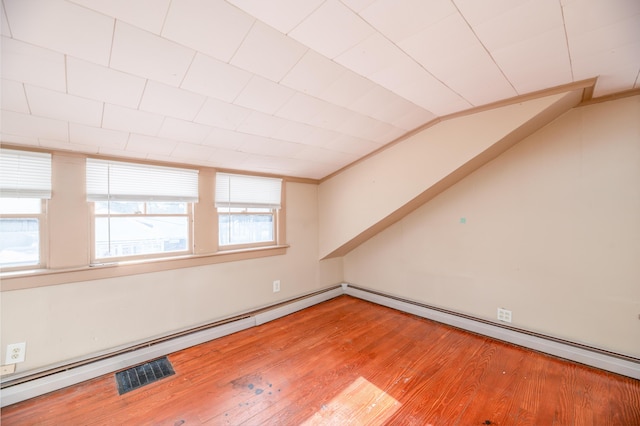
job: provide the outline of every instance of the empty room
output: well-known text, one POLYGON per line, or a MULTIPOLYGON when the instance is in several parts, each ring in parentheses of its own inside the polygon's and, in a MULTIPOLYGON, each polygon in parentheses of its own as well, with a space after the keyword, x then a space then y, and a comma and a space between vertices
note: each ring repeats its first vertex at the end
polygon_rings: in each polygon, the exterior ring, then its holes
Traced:
POLYGON ((228 425, 640 425, 640 1, 631 0, 1 0, 0 233, 0 420, 3 425, 101 425, 105 424, 228 425))

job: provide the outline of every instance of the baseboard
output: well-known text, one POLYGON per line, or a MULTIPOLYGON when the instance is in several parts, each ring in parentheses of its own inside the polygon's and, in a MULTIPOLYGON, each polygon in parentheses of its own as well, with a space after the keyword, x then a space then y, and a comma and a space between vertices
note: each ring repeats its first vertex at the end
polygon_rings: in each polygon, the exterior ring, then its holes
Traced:
POLYGON ((254 314, 250 313, 235 320, 194 332, 182 333, 179 337, 156 340, 146 344, 137 344, 136 349, 103 358, 97 361, 82 363, 67 369, 58 367, 54 373, 46 375, 46 371, 37 373, 40 377, 29 379, 28 374, 23 381, 6 387, 0 390, 0 407, 6 406, 32 398, 136 365, 209 341, 274 320, 338 296, 344 293, 343 287, 334 287, 290 300, 279 304, 274 307, 266 307, 254 314))
POLYGON ((547 336, 537 335, 525 331, 508 328, 476 319, 439 310, 417 303, 346 284, 342 284, 345 294, 408 313, 510 343, 579 363, 583 364, 636 379, 640 379, 640 362, 593 348, 584 347, 547 336))
POLYGON ((569 342, 562 342, 552 338, 503 327, 483 321, 430 307, 418 303, 343 283, 341 286, 319 291, 266 308, 231 321, 196 331, 184 333, 177 337, 164 340, 150 342, 145 346, 136 349, 83 364, 8 386, 0 390, 0 406, 3 407, 114 372, 249 328, 263 324, 344 294, 435 321, 562 358, 640 380, 640 362, 574 345, 569 342))

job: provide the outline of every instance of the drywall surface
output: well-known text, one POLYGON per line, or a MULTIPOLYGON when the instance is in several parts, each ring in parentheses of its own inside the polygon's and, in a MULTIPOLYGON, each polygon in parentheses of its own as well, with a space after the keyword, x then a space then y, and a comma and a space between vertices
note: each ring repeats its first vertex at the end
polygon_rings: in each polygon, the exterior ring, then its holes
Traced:
POLYGON ((343 255, 360 242, 358 237, 390 216, 498 144, 505 145, 503 140, 508 139, 512 145, 578 103, 581 93, 569 92, 545 97, 452 119, 438 123, 349 168, 321 183, 319 190, 320 222, 320 254, 322 258, 343 255))
POLYGON ((344 256, 345 282, 494 321, 498 306, 512 311, 514 326, 640 358, 640 151, 640 95, 573 109, 462 180, 401 220, 344 256))
POLYGON ((2 339, 3 345, 15 342, 27 342, 26 362, 18 364, 18 372, 24 372, 105 350, 206 323, 314 291, 342 281, 342 259, 319 262, 317 248, 317 184, 286 183, 287 214, 287 239, 290 246, 285 255, 97 280, 2 292, 1 299, 2 339), (272 280, 281 280, 281 292, 272 293, 272 280))

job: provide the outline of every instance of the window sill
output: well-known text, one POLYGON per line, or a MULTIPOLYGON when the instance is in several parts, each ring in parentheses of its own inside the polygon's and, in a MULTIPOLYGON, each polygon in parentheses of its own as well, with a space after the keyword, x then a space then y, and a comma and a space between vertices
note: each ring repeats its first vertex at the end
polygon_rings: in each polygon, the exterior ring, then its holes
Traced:
POLYGON ((281 255, 285 255, 289 245, 275 245, 277 246, 258 247, 246 249, 228 250, 209 254, 189 255, 155 259, 149 259, 130 261, 110 262, 74 268, 58 269, 39 269, 15 271, 0 273, 1 285, 1 291, 10 291, 100 279, 140 274, 229 262, 281 255))

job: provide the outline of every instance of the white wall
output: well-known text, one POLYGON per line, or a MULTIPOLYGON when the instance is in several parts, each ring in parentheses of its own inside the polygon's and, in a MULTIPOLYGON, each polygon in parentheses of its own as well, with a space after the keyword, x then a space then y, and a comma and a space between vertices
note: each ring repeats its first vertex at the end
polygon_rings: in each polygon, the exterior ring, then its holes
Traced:
POLYGON ((640 166, 640 95, 619 100, 574 109, 520 143, 344 257, 345 281, 365 287, 486 319, 495 320, 498 306, 512 310, 514 326, 594 346, 640 358, 640 166))
POLYGON ((290 245, 286 255, 120 277, 4 292, 1 298, 2 346, 15 342, 27 342, 26 362, 17 365, 19 373, 170 332, 213 321, 340 283, 342 279, 342 259, 318 262, 317 203, 317 184, 286 183, 287 215, 287 241, 290 245), (272 293, 272 281, 276 279, 281 279, 281 292, 272 293))

